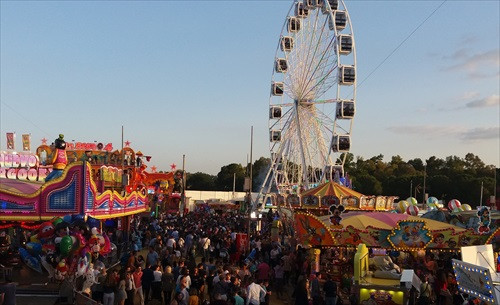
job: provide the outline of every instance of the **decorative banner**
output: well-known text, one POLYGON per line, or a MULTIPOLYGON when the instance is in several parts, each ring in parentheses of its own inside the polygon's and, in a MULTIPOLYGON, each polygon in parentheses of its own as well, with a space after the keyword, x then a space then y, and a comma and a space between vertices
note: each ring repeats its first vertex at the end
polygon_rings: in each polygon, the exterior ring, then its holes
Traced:
POLYGON ((491 280, 491 274, 488 268, 464 262, 453 258, 452 263, 458 287, 459 291, 476 297, 486 302, 490 302, 492 304, 498 304, 498 299, 493 291, 495 288, 491 280))
POLYGON ((393 247, 398 250, 407 250, 424 249, 432 240, 432 236, 429 230, 426 226, 424 221, 401 220, 403 221, 398 221, 398 225, 387 238, 393 247))
POLYGON ((24 134, 22 135, 23 151, 30 151, 31 149, 31 135, 29 134, 24 134))
POLYGON ((315 216, 310 214, 300 213, 295 213, 295 219, 294 223, 295 231, 300 243, 306 246, 334 246, 334 240, 331 231, 326 227, 324 223, 315 216))
POLYGON ((15 150, 15 133, 11 133, 13 132, 9 133, 6 133, 7 143, 7 150, 15 150))
POLYGON ((477 230, 479 234, 486 234, 490 233, 490 227, 489 229, 490 223, 490 212, 489 207, 484 206, 479 208, 478 207, 477 215, 479 219, 479 226, 477 230))
POLYGON ((345 210, 344 206, 340 205, 332 205, 329 207, 330 219, 330 224, 331 224, 333 228, 342 229, 341 221, 342 219, 341 215, 344 211, 345 210))

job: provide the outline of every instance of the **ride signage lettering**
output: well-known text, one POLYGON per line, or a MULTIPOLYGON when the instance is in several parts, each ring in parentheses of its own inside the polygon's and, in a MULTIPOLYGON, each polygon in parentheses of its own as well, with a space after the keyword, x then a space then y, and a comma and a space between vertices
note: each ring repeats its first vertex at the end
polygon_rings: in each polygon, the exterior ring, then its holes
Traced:
POLYGON ((78 150, 93 151, 97 151, 101 150, 110 152, 113 151, 113 147, 112 143, 108 143, 105 145, 102 143, 93 143, 78 142, 74 143, 66 143, 66 149, 69 150, 78 150))
POLYGON ((50 173, 51 169, 49 168, 39 167, 39 159, 37 155, 29 153, 25 154, 10 153, 0 152, 0 178, 34 181, 40 181, 44 180, 46 176, 50 173))

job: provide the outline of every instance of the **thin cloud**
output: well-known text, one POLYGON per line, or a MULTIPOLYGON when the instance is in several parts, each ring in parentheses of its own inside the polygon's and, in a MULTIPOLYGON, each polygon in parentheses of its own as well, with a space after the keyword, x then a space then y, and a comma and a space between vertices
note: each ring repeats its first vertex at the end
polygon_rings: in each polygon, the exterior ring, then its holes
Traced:
POLYGON ((463 48, 456 51, 452 54, 450 55, 446 55, 442 56, 442 59, 461 60, 468 58, 470 50, 463 48))
POLYGON ((474 98, 478 98, 480 95, 480 93, 476 91, 467 91, 459 98, 463 100, 468 100, 474 98))
POLYGON ((392 126, 387 128, 388 131, 398 134, 405 135, 419 135, 424 136, 427 138, 434 138, 446 136, 455 136, 463 132, 463 128, 456 126, 448 126, 426 125, 403 125, 401 126, 392 126))
POLYGON ((460 49, 451 55, 443 57, 443 59, 449 59, 456 62, 453 64, 443 69, 444 71, 451 72, 465 72, 469 78, 476 79, 486 78, 499 75, 500 59, 500 49, 496 49, 481 53, 469 55, 467 49, 460 49))
POLYGON ((468 142, 473 141, 482 140, 486 140, 499 139, 500 133, 500 127, 496 126, 497 127, 488 127, 476 128, 468 130, 461 134, 461 139, 468 142))
POLYGON ((387 130, 393 133, 401 135, 417 135, 429 139, 444 138, 442 137, 453 138, 466 142, 473 142, 481 140, 486 140, 499 139, 500 135, 500 129, 498 126, 494 127, 483 127, 467 129, 459 126, 448 126, 426 125, 403 125, 401 126, 392 126, 387 128, 387 130))
POLYGON ((466 103, 465 107, 470 108, 477 108, 492 107, 500 105, 500 96, 498 95, 492 95, 490 96, 485 98, 473 100, 473 101, 466 103))

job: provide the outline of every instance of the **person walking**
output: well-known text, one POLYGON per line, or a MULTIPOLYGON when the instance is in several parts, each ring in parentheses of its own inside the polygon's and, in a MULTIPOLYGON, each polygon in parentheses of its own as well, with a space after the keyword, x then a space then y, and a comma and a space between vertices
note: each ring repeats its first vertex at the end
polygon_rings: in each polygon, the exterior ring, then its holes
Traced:
POLYGON ((116 293, 115 298, 117 302, 117 305, 124 305, 127 298, 126 285, 126 275, 124 274, 123 273, 120 277, 120 281, 119 281, 116 293))
POLYGON ((307 280, 303 277, 297 284, 292 296, 295 298, 295 305, 300 305, 309 304, 308 291, 308 285, 309 287, 307 280))
POLYGON ((103 287, 103 305, 114 305, 115 293, 117 286, 117 273, 116 271, 112 271, 107 274, 103 287))
MULTIPOLYGON (((251 283, 247 288, 247 300, 246 305, 260 305, 260 299, 261 293, 266 293, 266 292, 259 283, 257 283, 253 278, 251 283)), ((296 304, 299 305, 308 304, 306 303, 302 303, 304 304, 296 304)))
POLYGON ((170 301, 172 296, 172 292, 175 287, 175 285, 174 278, 172 273, 172 269, 170 266, 166 266, 162 275, 161 281, 162 283, 163 296, 164 302, 165 305, 168 305, 170 301))
POLYGON ((142 286, 142 277, 143 273, 142 271, 142 267, 138 266, 132 275, 133 280, 134 282, 135 288, 133 301, 134 305, 144 305, 144 296, 142 286), (135 300, 136 296, 138 299, 138 304, 135 304, 135 300))
POLYGON ((151 299, 150 294, 152 283, 154 280, 154 272, 151 265, 148 265, 148 266, 143 272, 142 278, 141 278, 144 296, 145 304, 147 304, 151 299))
POLYGON ((127 305, 134 305, 135 284, 133 277, 131 273, 132 272, 126 272, 125 279, 125 284, 126 282, 125 289, 127 296, 125 303, 127 305))
POLYGON ((337 304, 338 290, 337 284, 333 281, 331 276, 327 274, 326 282, 324 283, 323 290, 325 294, 325 305, 335 305, 337 304))

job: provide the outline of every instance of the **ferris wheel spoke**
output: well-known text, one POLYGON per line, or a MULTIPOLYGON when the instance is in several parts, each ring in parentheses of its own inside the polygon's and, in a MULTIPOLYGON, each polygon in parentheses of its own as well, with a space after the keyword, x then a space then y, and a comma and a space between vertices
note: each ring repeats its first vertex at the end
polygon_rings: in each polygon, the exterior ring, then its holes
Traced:
MULTIPOLYGON (((319 97, 323 94, 322 90, 327 91, 335 81, 334 79, 331 85, 328 85, 325 80, 329 79, 330 74, 334 71, 336 71, 337 66, 336 62, 329 68, 329 61, 332 57, 336 57, 336 55, 328 52, 332 52, 330 48, 326 48, 322 53, 320 58, 313 71, 310 75, 310 77, 305 85, 305 87, 310 89, 303 94, 306 96, 318 87, 322 85, 327 84, 324 88, 320 88, 314 96, 319 97), (310 85, 312 83, 315 85, 310 85)), ((331 39, 327 47, 330 47, 335 39, 331 39)))

